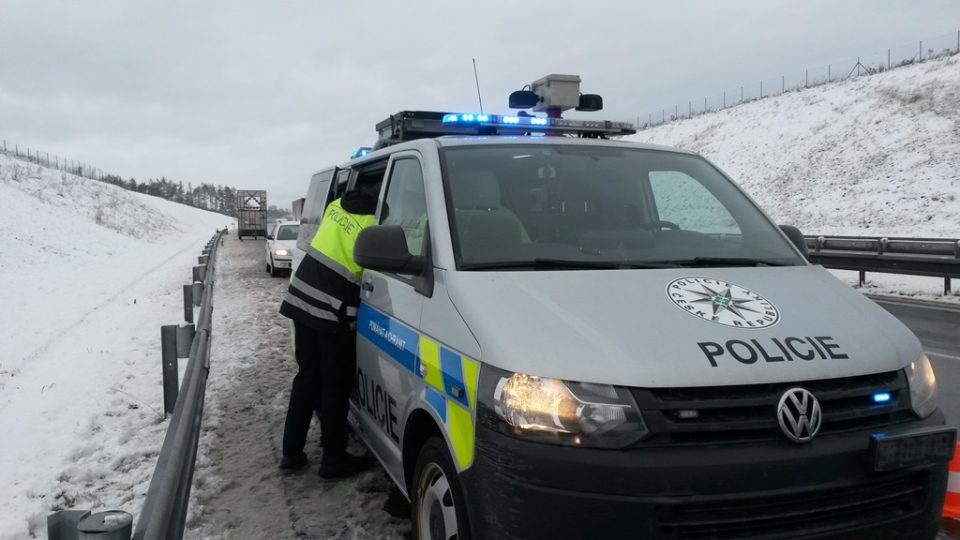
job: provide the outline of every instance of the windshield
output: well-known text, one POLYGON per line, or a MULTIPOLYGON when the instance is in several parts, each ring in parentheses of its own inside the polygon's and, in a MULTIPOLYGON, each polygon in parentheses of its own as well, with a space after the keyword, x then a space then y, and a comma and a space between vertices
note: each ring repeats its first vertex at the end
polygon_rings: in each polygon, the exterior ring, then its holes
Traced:
POLYGON ((518 266, 607 268, 697 266, 782 265, 804 264, 779 230, 726 178, 701 157, 665 151, 593 146, 521 145, 451 147, 444 150, 443 161, 451 225, 459 269, 475 269, 518 266))
POLYGON ((297 240, 298 232, 298 225, 288 225, 286 226, 280 226, 276 236, 276 240, 297 240))

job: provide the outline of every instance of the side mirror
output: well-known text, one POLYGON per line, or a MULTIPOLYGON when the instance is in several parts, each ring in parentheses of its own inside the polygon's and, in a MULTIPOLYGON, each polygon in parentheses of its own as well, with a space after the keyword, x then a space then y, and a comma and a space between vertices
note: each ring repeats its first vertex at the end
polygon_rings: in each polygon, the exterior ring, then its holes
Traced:
POLYGON ((540 97, 534 92, 526 90, 521 90, 512 92, 509 97, 509 108, 514 109, 528 109, 533 107, 539 103, 540 97))
POLYGON ((805 258, 808 257, 808 250, 804 236, 799 229, 791 225, 780 225, 781 229, 802 254, 805 258))
POLYGON ((266 234, 266 239, 269 240, 274 240, 273 235, 269 234, 267 236, 266 234))
POLYGON ((408 250, 407 243, 403 230, 400 226, 392 225, 381 225, 368 227, 362 230, 358 236, 354 248, 354 261, 364 269, 405 274, 420 274, 426 266, 426 261, 424 257, 411 255, 408 250))

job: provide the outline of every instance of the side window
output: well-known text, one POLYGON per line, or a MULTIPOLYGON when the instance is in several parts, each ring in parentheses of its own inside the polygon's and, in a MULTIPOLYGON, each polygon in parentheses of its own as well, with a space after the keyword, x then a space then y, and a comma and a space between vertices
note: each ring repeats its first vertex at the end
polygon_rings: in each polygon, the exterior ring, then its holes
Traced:
POLYGON ((317 173, 312 177, 302 211, 297 246, 303 251, 312 239, 317 229, 327 202, 326 198, 330 190, 330 184, 334 174, 334 169, 330 169, 317 173))
POLYGON ((736 222, 721 202, 705 187, 696 179, 682 172, 676 171, 650 171, 649 178, 659 219, 674 223, 682 229, 708 234, 740 234, 741 230, 736 222))
POLYGON ((411 254, 416 256, 425 254, 425 237, 427 225, 427 214, 422 170, 419 161, 413 158, 402 158, 395 161, 391 171, 383 205, 380 223, 384 225, 397 225, 403 228, 409 250, 411 254))

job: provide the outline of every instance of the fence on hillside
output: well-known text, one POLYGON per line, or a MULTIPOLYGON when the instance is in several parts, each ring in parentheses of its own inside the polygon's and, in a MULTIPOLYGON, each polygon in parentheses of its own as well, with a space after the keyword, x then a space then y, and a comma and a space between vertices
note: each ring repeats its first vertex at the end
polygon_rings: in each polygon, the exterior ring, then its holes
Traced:
POLYGON ((25 147, 3 140, 0 149, 0 153, 18 159, 46 167, 55 169, 79 176, 95 180, 103 180, 108 174, 101 169, 79 161, 59 156, 51 153, 25 147))
POLYGON ((817 67, 793 71, 787 74, 725 89, 714 95, 678 103, 637 116, 636 123, 639 130, 676 120, 685 119, 721 110, 752 101, 861 76, 883 72, 894 68, 960 53, 960 29, 955 33, 946 34, 864 56, 852 57, 817 67))

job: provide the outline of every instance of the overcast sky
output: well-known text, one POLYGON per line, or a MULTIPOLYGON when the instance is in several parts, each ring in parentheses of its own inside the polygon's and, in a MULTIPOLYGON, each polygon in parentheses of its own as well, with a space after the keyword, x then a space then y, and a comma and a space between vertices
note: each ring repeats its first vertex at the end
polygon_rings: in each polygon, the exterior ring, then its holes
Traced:
POLYGON ((567 1, 307 2, 72 0, 0 0, 0 139, 65 156, 138 180, 163 176, 177 180, 267 189, 272 203, 282 206, 303 195, 311 172, 345 160, 354 148, 374 143, 374 124, 389 114, 408 109, 455 111, 478 109, 471 60, 476 57, 487 112, 507 112, 507 93, 548 73, 580 74, 583 92, 603 94, 606 110, 590 116, 633 121, 638 115, 754 81, 850 58, 960 30, 960 3, 956 0, 751 0, 567 1))

